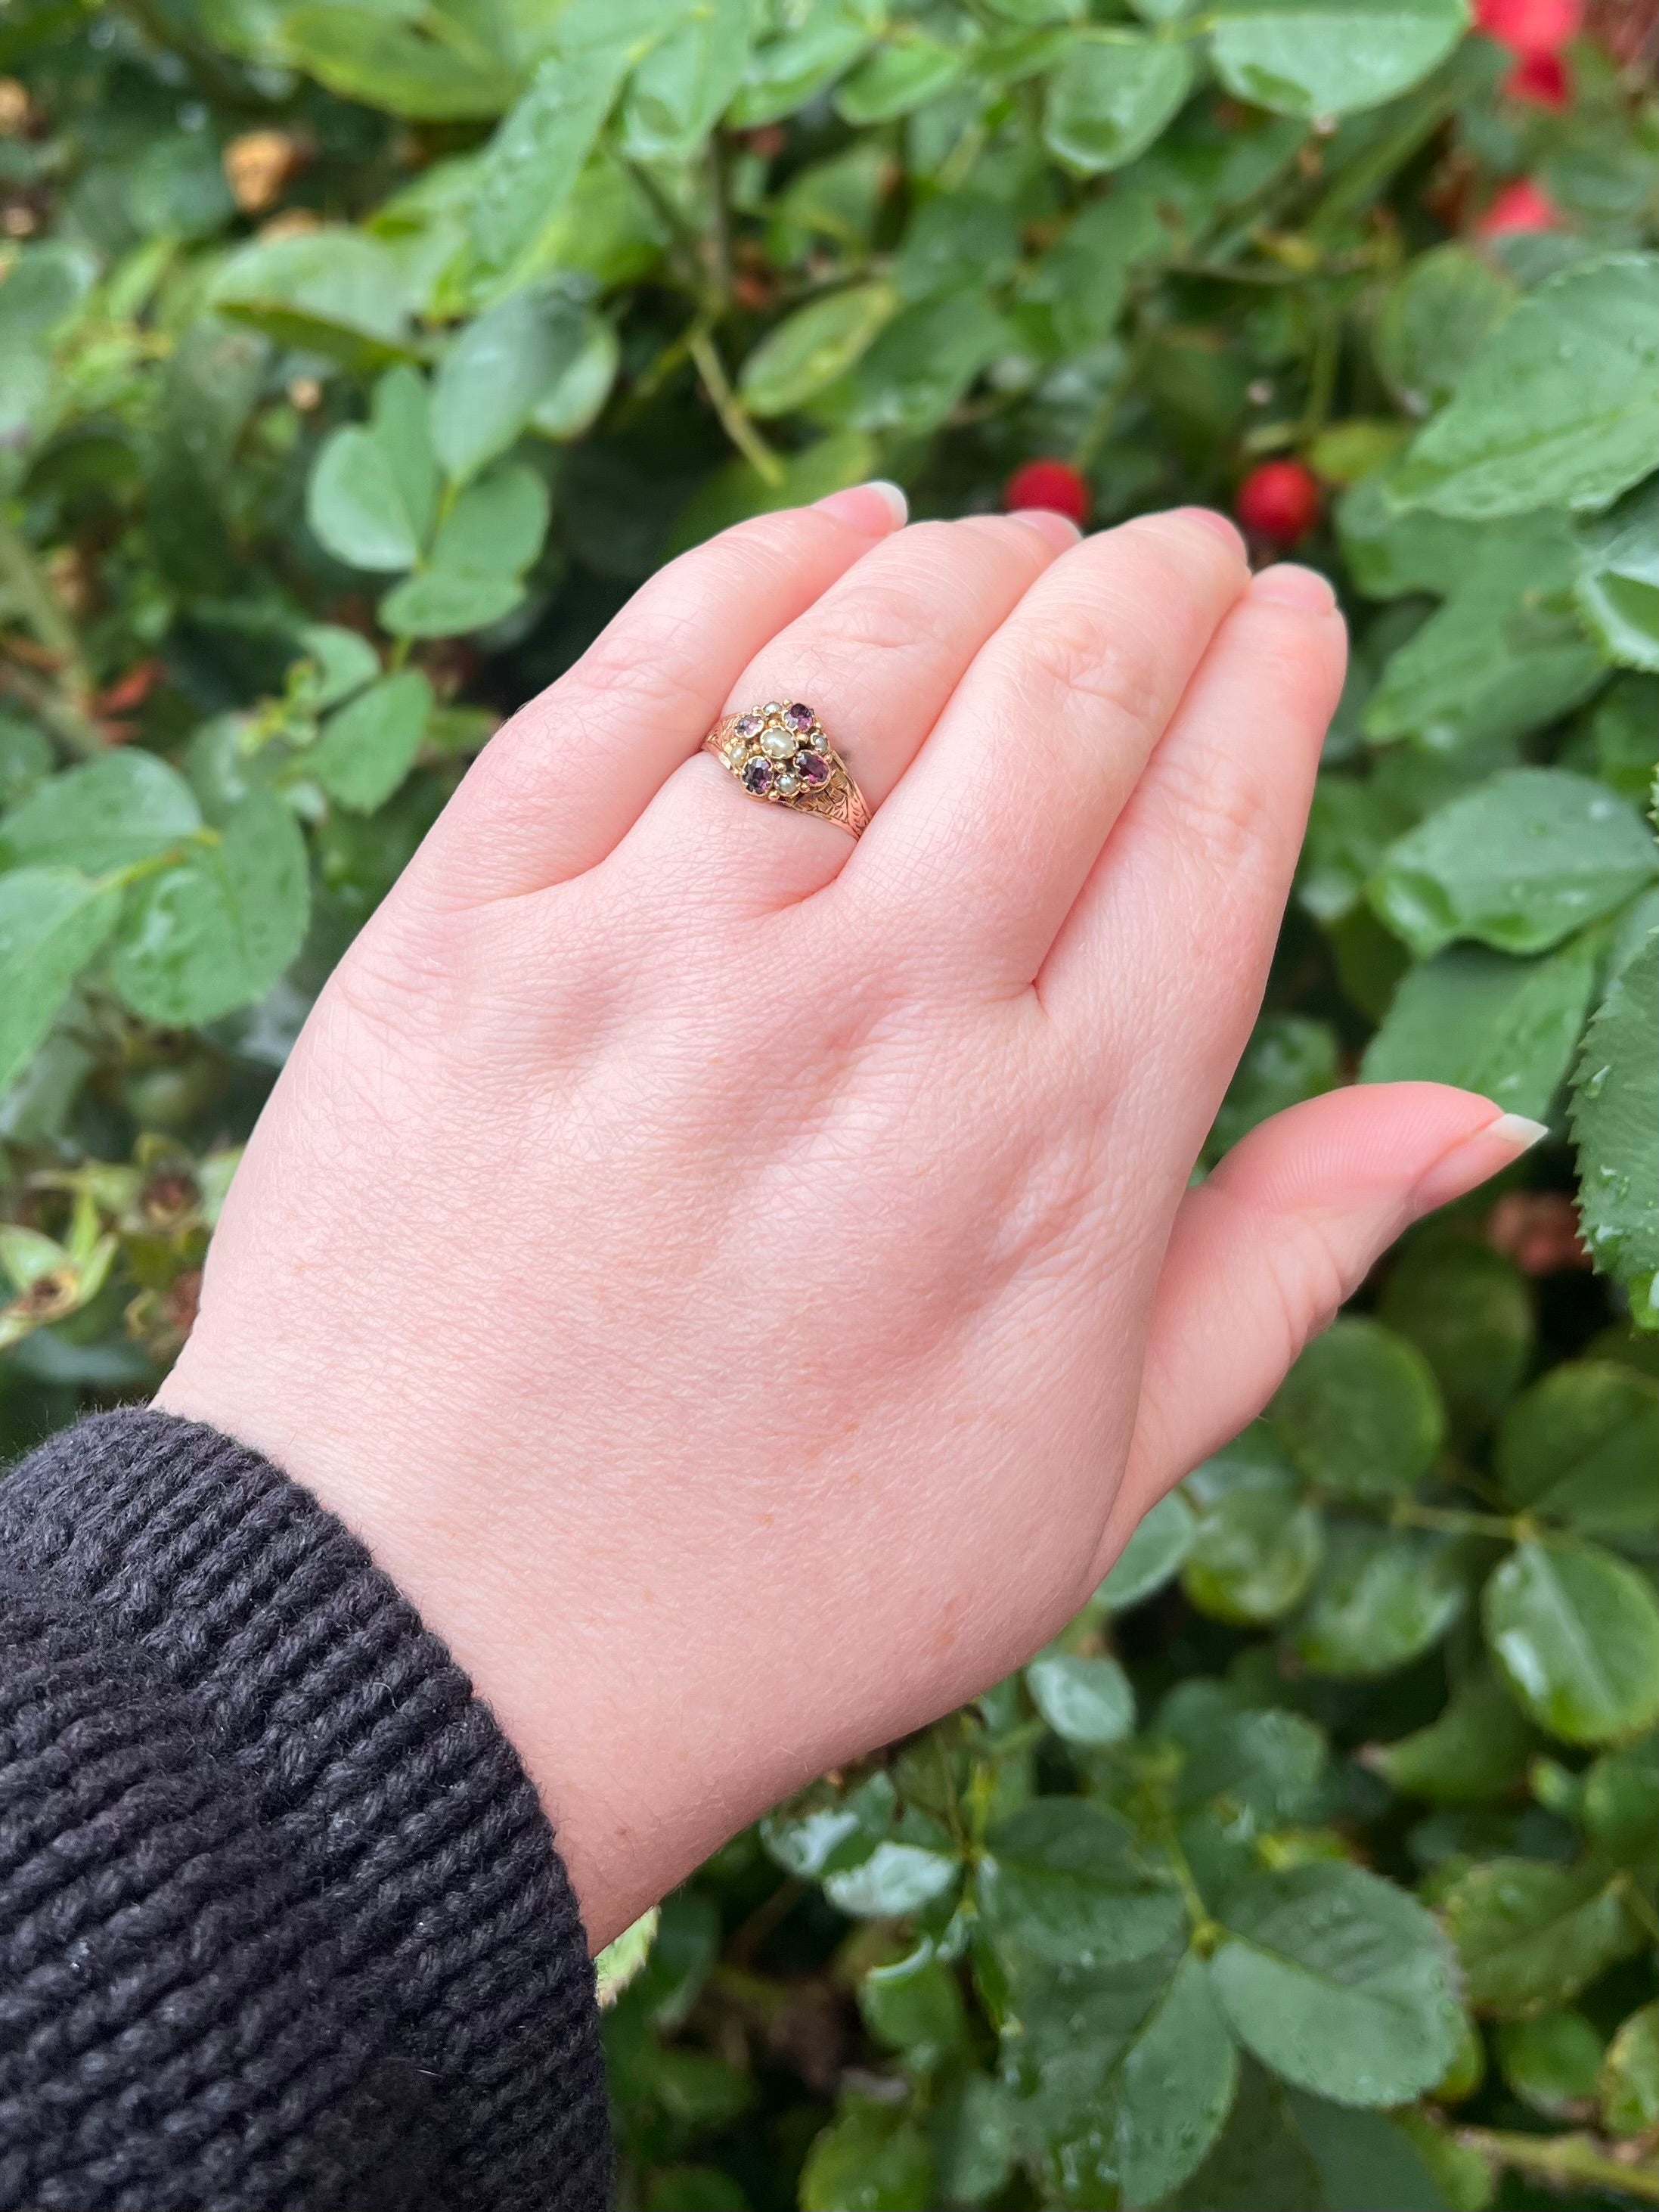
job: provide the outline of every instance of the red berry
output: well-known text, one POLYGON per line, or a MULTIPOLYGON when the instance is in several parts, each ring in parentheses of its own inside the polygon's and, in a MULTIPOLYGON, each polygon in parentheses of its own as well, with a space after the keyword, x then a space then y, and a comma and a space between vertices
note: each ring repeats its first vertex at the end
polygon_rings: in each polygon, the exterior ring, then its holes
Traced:
POLYGON ((1583 0, 1478 0, 1476 13, 1478 27, 1487 35, 1521 54, 1554 54, 1579 33, 1583 15, 1583 0))
POLYGON ((1550 231, 1564 228, 1561 213, 1549 196, 1532 179, 1521 179, 1502 189, 1474 228, 1477 237, 1490 238, 1512 234, 1550 231))
POLYGON ((1304 537, 1319 519, 1322 503, 1319 483, 1304 464, 1297 460, 1280 459, 1261 464, 1243 480, 1236 494, 1234 513, 1248 534, 1278 545, 1289 545, 1304 537))
POLYGON ((1538 52, 1521 55, 1502 86, 1508 98, 1554 110, 1566 109, 1571 101, 1571 82, 1565 64, 1557 53, 1538 52))
POLYGON ((1004 511, 1013 512, 1026 508, 1042 508, 1066 515, 1081 526, 1088 521, 1091 502, 1090 489, 1085 479, 1070 465, 1055 459, 1036 459, 1023 465, 1007 479, 1003 495, 1004 511))

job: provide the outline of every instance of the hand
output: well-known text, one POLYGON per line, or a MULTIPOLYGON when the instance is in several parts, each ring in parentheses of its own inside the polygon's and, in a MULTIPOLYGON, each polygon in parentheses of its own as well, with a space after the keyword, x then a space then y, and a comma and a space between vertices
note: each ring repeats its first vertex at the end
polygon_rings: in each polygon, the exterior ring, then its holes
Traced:
POLYGON ((1259 1004, 1343 659, 1343 628, 1322 580, 1288 568, 1252 580, 1231 526, 1198 511, 1153 516, 1083 542, 1053 516, 895 526, 878 488, 731 531, 657 575, 573 671, 501 732, 323 994, 255 1133, 212 1248, 200 1321, 158 1402, 260 1447, 353 1525, 474 1675, 543 1792, 598 1947, 744 1822, 814 1774, 922 1724, 1007 1673, 1078 1608, 1149 1503, 1260 1408, 1295 1355, 1407 1219, 1504 1164, 1526 1139, 1486 1100, 1419 1085, 1335 1092, 1260 1128, 1197 1190, 1187 1180, 1259 1004), (749 799, 698 743, 720 712, 778 696, 816 705, 877 811, 865 838, 749 799))

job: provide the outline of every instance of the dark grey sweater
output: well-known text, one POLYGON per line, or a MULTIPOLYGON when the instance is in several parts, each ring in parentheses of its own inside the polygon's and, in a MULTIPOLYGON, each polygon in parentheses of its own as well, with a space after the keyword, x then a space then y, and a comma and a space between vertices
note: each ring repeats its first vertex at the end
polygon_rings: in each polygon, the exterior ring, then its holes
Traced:
POLYGON ((513 1752, 451 1657, 346 1528, 264 1460, 210 1430, 142 1410, 98 1416, 52 1440, 0 1486, 0 2208, 59 2212, 587 2212, 605 2203, 611 2171, 592 1978, 577 1909, 544 1813, 513 1752))

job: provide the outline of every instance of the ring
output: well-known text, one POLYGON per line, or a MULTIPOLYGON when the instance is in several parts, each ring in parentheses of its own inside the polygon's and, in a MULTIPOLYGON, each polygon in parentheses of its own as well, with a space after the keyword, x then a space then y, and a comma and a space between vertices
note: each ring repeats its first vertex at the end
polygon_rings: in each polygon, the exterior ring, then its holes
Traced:
POLYGON ((871 811, 841 756, 830 743, 815 711, 805 703, 773 702, 723 718, 704 740, 704 747, 716 757, 752 798, 813 814, 840 825, 856 840, 869 824, 871 811))

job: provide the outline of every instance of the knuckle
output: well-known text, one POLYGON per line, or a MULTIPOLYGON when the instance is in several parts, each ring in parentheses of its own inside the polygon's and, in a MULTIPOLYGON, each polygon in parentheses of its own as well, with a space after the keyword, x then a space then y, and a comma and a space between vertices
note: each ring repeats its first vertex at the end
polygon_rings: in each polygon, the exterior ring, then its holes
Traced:
POLYGON ((1139 641, 1113 633, 1100 610, 1069 598, 1045 613, 1021 643, 1029 678, 1040 689, 1066 698, 1079 698, 1114 716, 1139 726, 1153 726, 1162 721, 1162 701, 1154 659, 1139 641))

